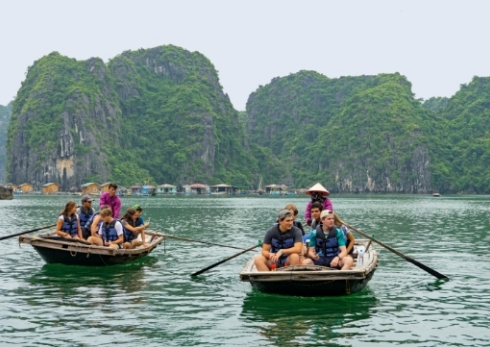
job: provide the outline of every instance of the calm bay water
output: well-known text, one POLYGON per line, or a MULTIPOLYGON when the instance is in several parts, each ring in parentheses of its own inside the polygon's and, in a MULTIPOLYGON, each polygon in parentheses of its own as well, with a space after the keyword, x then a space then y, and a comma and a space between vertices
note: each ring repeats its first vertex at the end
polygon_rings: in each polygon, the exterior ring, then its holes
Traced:
MULTIPOLYGON (((332 196, 334 207, 341 217, 352 225, 449 277, 450 281, 441 281, 379 246, 379 265, 375 275, 364 291, 347 297, 321 298, 284 297, 259 293, 238 279, 239 272, 252 253, 248 253, 223 264, 194 279, 189 274, 238 252, 230 249, 169 239, 145 259, 136 263, 104 268, 70 267, 59 265, 46 265, 29 245, 19 247, 17 238, 0 241, 1 266, 0 273, 0 345, 45 346, 137 346, 361 346, 490 346, 490 291, 489 196, 461 196, 445 197, 385 195, 381 196, 332 196)), ((151 217, 152 228, 169 234, 246 248, 256 244, 271 224, 277 211, 292 201, 299 207, 301 217, 308 201, 306 197, 273 198, 267 197, 178 197, 126 198, 122 199, 124 209, 138 202, 144 207, 144 218, 151 217)), ((0 222, 0 236, 54 223, 59 212, 70 197, 17 197, 12 201, 0 201, 4 217, 0 222)))

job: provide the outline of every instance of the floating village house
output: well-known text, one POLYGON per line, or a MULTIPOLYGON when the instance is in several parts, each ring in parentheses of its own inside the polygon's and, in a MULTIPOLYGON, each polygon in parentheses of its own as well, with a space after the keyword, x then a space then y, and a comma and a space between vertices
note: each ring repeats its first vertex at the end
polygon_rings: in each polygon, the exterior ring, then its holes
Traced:
POLYGON ((99 194, 99 185, 96 183, 90 182, 81 185, 82 194, 95 194, 95 195, 99 194))
POLYGON ((143 185, 141 189, 141 193, 144 195, 150 195, 154 194, 155 190, 155 186, 151 185, 143 185))
POLYGON ((43 185, 43 194, 58 194, 60 191, 60 186, 56 183, 47 183, 43 185))
POLYGON ((187 194, 205 194, 210 193, 210 187, 207 185, 206 185, 199 183, 193 183, 195 184, 187 185, 183 185, 182 188, 184 193, 187 194))
POLYGON ((100 186, 100 193, 108 192, 109 190, 109 185, 112 183, 110 182, 106 182, 101 185, 100 186))
POLYGON ((33 192, 33 188, 32 184, 28 183, 24 183, 20 185, 19 184, 18 188, 21 193, 31 193, 33 192))
POLYGON ((157 186, 157 190, 156 193, 159 194, 176 194, 176 187, 175 185, 167 184, 162 184, 157 186))
POLYGON ((281 195, 286 193, 288 187, 284 185, 271 184, 264 187, 265 188, 265 192, 272 195, 281 195))
POLYGON ((231 185, 224 184, 225 183, 221 184, 213 185, 211 187, 211 194, 233 194, 231 193, 235 190, 234 189, 231 185))
POLYGON ((12 187, 13 191, 16 191, 18 188, 19 187, 15 184, 8 184, 12 187))
POLYGON ((138 183, 135 183, 134 185, 130 187, 131 193, 131 195, 135 195, 142 194, 142 185, 138 183))

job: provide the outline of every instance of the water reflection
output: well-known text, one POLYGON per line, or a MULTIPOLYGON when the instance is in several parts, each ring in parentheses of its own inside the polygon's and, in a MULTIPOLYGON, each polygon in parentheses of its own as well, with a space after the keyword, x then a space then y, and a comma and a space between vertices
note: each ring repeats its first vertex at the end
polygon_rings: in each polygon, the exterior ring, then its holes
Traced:
POLYGON ((366 320, 370 318, 372 309, 378 305, 378 301, 369 288, 358 294, 345 297, 331 297, 311 298, 289 297, 265 294, 255 291, 246 295, 243 302, 241 316, 243 320, 254 325, 259 329, 260 335, 265 337, 272 344, 278 346, 294 346, 307 343, 316 343, 320 345, 339 346, 345 346, 345 343, 339 344, 335 341, 340 338, 350 338, 361 333, 360 327, 370 324, 366 320))

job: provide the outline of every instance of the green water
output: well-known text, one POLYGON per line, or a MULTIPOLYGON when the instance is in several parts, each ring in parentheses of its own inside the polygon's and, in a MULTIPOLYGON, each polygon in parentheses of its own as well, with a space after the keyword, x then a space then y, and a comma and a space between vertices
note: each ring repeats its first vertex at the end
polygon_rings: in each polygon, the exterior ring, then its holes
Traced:
MULTIPOLYGON (((248 253, 223 264, 193 280, 189 274, 231 255, 235 250, 168 239, 148 257, 136 263, 106 268, 69 267, 60 265, 45 265, 37 253, 28 245, 19 246, 16 238, 1 241, 0 296, 0 345, 41 346, 297 346, 489 346, 490 301, 489 196, 459 196, 435 198, 428 196, 356 196, 332 196, 334 207, 344 220, 449 277, 450 282, 441 281, 384 249, 378 247, 380 263, 373 279, 362 292, 347 297, 323 298, 284 297, 259 293, 238 279, 238 273, 253 253, 248 253)), ((153 229, 179 236, 235 245, 245 248, 256 244, 274 220, 275 212, 290 202, 297 204, 301 217, 308 198, 232 197, 123 198, 123 208, 138 202, 145 208, 144 217, 151 217, 153 229)), ((68 197, 17 197, 12 201, 0 201, 3 217, 0 221, 0 236, 53 223, 68 197)))

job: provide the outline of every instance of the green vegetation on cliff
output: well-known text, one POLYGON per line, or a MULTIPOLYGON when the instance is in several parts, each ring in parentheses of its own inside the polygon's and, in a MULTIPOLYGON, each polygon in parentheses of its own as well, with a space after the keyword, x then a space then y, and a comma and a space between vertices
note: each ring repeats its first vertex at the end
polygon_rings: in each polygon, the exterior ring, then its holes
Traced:
POLYGON ((269 148, 274 155, 289 163, 289 171, 280 176, 282 181, 298 187, 308 186, 317 181, 324 182, 332 191, 357 192, 371 191, 400 192, 424 192, 439 184, 440 175, 431 176, 431 171, 443 170, 439 160, 431 155, 438 147, 432 145, 442 138, 442 118, 435 113, 424 109, 413 96, 410 83, 400 74, 369 76, 345 77, 330 79, 313 71, 302 71, 286 77, 273 79, 269 85, 260 88, 250 96, 247 106, 249 136, 253 142, 269 148))
MULTIPOLYGON (((306 187, 320 180, 331 192, 469 192, 490 193, 490 78, 475 78, 451 98, 434 97, 427 100, 415 99, 409 81, 399 73, 370 76, 343 77, 332 79, 313 71, 303 71, 273 80, 250 95, 245 112, 236 111, 221 87, 217 72, 211 62, 201 54, 173 46, 161 47, 124 52, 105 63, 99 58, 78 61, 53 53, 38 60, 30 68, 13 104, 7 139, 9 176, 14 183, 31 182, 38 186, 49 180, 60 183, 63 190, 78 189, 83 182, 112 180, 127 186, 137 182, 185 184, 195 182, 211 184, 226 183, 245 188, 257 188, 258 184, 283 183, 292 188, 306 187)), ((7 108, 0 107, 0 123, 5 118, 7 108)), ((0 127, 0 166, 2 160, 0 127)))
POLYGON ((477 193, 490 193, 490 77, 475 77, 468 85, 462 85, 460 90, 448 100, 446 107, 439 112, 447 122, 446 127, 447 143, 441 156, 446 166, 446 177, 445 188, 451 191, 477 193))
POLYGON ((10 103, 6 106, 0 105, 0 182, 6 182, 6 150, 7 134, 7 130, 10 119, 12 112, 12 103, 10 103))
POLYGON ((232 106, 228 96, 223 93, 216 71, 208 59, 199 53, 192 53, 175 46, 163 46, 151 49, 125 52, 112 59, 107 65, 97 58, 79 61, 62 56, 55 52, 38 60, 30 68, 14 103, 12 120, 9 127, 8 145, 9 151, 9 173, 13 179, 41 184, 46 180, 59 182, 64 190, 75 189, 88 180, 100 182, 110 180, 129 186, 135 182, 172 183, 184 184, 199 181, 211 184, 224 182, 242 187, 251 187, 254 179, 258 177, 256 160, 252 157, 239 114, 232 106))

